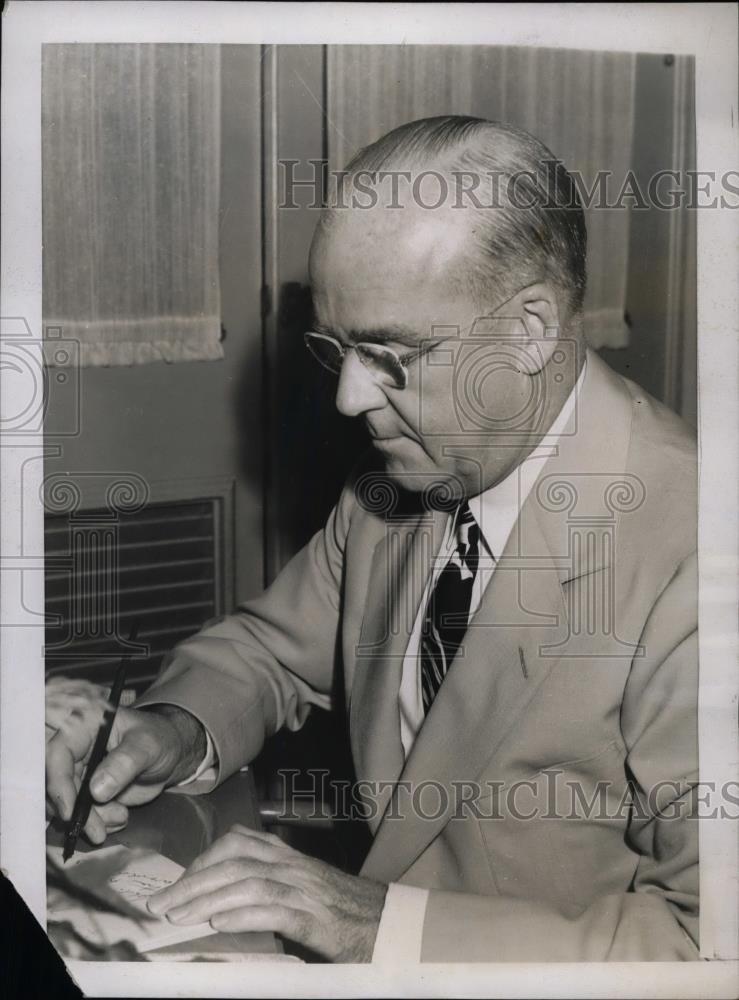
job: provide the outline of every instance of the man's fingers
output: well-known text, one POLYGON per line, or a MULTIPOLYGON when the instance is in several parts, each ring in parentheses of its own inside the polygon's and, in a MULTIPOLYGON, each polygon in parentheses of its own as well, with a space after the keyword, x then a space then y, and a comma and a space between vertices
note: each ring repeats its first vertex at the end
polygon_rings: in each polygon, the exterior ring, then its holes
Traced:
POLYGON ((85 834, 92 843, 98 845, 103 843, 107 836, 107 828, 94 806, 92 806, 88 819, 84 829, 85 834))
POLYGON ((299 891, 268 878, 247 878, 238 882, 227 884, 216 890, 199 896, 188 903, 168 911, 168 919, 177 925, 187 925, 209 921, 217 914, 244 907, 280 905, 294 909, 306 908, 299 891))
POLYGON ((195 859, 183 874, 183 878, 225 861, 241 858, 267 862, 283 861, 290 850, 280 839, 272 835, 258 834, 241 825, 237 824, 227 833, 214 842, 209 848, 195 859))
POLYGON ((128 820, 128 810, 114 801, 110 803, 91 807, 90 815, 85 828, 85 833, 92 843, 99 845, 105 842, 108 835, 125 828, 128 820))
POLYGON ((214 915, 210 921, 211 926, 216 930, 233 933, 250 932, 274 932, 306 945, 311 945, 311 917, 303 912, 278 903, 235 908, 214 915))
POLYGON ((77 790, 75 782, 75 762, 71 751, 58 734, 48 742, 46 749, 47 794, 58 814, 64 821, 68 821, 71 817, 77 790))
POLYGON ((116 797, 116 801, 126 806, 137 806, 150 801, 163 791, 165 784, 164 782, 156 783, 151 783, 147 782, 135 782, 125 789, 116 797))
MULTIPOLYGON (((54 737, 47 746, 47 797, 54 810, 64 822, 70 822, 78 792, 82 770, 81 764, 75 761, 72 751, 61 738, 54 737)), ((105 840, 107 832, 124 827, 128 819, 128 809, 116 801, 92 807, 84 832, 92 842, 98 844, 105 840)))
POLYGON ((271 877, 275 878, 278 873, 275 867, 261 862, 243 858, 223 861, 190 875, 183 874, 177 882, 149 897, 148 907, 151 912, 157 915, 167 913, 173 909, 190 903, 200 897, 245 880, 271 877))
POLYGON ((113 801, 108 803, 99 805, 95 807, 97 813, 108 831, 110 832, 114 829, 119 829, 125 826, 128 821, 128 809, 117 801, 113 801))
POLYGON ((104 803, 117 796, 153 764, 159 755, 159 746, 148 732, 142 728, 132 730, 125 735, 119 745, 110 751, 95 771, 91 781, 90 788, 95 799, 99 802, 104 803))

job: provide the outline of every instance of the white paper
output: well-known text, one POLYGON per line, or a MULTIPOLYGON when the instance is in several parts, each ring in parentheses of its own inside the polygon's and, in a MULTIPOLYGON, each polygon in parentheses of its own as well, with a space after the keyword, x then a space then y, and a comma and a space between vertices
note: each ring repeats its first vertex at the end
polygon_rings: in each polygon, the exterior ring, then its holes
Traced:
POLYGON ((197 939, 217 933, 208 923, 185 926, 172 925, 165 917, 153 917, 145 905, 150 895, 174 883, 184 870, 180 865, 156 852, 139 853, 121 845, 100 849, 92 853, 75 855, 65 863, 62 858, 62 847, 48 847, 47 852, 51 859, 67 870, 84 864, 92 857, 98 859, 111 858, 118 852, 121 856, 121 869, 108 879, 108 885, 141 913, 141 921, 122 915, 95 911, 77 904, 59 906, 50 901, 48 915, 50 921, 69 921, 81 936, 94 944, 109 945, 125 940, 130 942, 142 953, 176 943, 197 939))

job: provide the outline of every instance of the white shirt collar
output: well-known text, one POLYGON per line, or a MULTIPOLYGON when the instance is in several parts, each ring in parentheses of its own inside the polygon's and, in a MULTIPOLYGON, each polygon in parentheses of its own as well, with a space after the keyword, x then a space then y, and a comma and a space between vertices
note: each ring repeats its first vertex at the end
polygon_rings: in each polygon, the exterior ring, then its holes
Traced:
POLYGON ((480 528, 481 536, 490 553, 496 560, 500 557, 521 511, 547 459, 555 453, 557 443, 575 412, 576 402, 584 380, 587 365, 586 361, 572 390, 545 436, 528 457, 505 478, 478 495, 469 499, 469 507, 480 528))

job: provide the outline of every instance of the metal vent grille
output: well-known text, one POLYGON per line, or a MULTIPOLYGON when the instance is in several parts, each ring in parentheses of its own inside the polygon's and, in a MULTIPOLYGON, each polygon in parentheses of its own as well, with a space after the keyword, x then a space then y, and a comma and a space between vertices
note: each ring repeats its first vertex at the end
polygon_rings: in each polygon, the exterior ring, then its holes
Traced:
POLYGON ((222 612, 222 533, 220 529, 220 501, 215 498, 172 503, 152 504, 136 512, 111 514, 107 509, 89 510, 69 515, 47 516, 45 523, 46 585, 46 675, 61 674, 109 684, 134 622, 138 622, 138 643, 148 646, 148 655, 131 660, 126 683, 139 688, 155 677, 165 653, 178 642, 198 630, 206 620, 222 612))

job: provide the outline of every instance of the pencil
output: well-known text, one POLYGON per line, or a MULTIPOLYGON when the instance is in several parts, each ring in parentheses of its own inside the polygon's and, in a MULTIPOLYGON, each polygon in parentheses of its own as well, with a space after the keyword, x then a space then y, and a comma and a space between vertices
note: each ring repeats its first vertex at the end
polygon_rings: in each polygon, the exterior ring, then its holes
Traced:
MULTIPOLYGON (((93 801, 90 789, 91 778, 104 756, 124 686, 126 668, 131 658, 130 653, 122 657, 119 663, 109 697, 109 706, 105 711, 75 802, 68 828, 64 838, 63 858, 65 862, 73 855, 78 839, 88 820, 93 801)), ((129 642, 135 642, 139 625, 134 624, 129 636, 129 642)))

